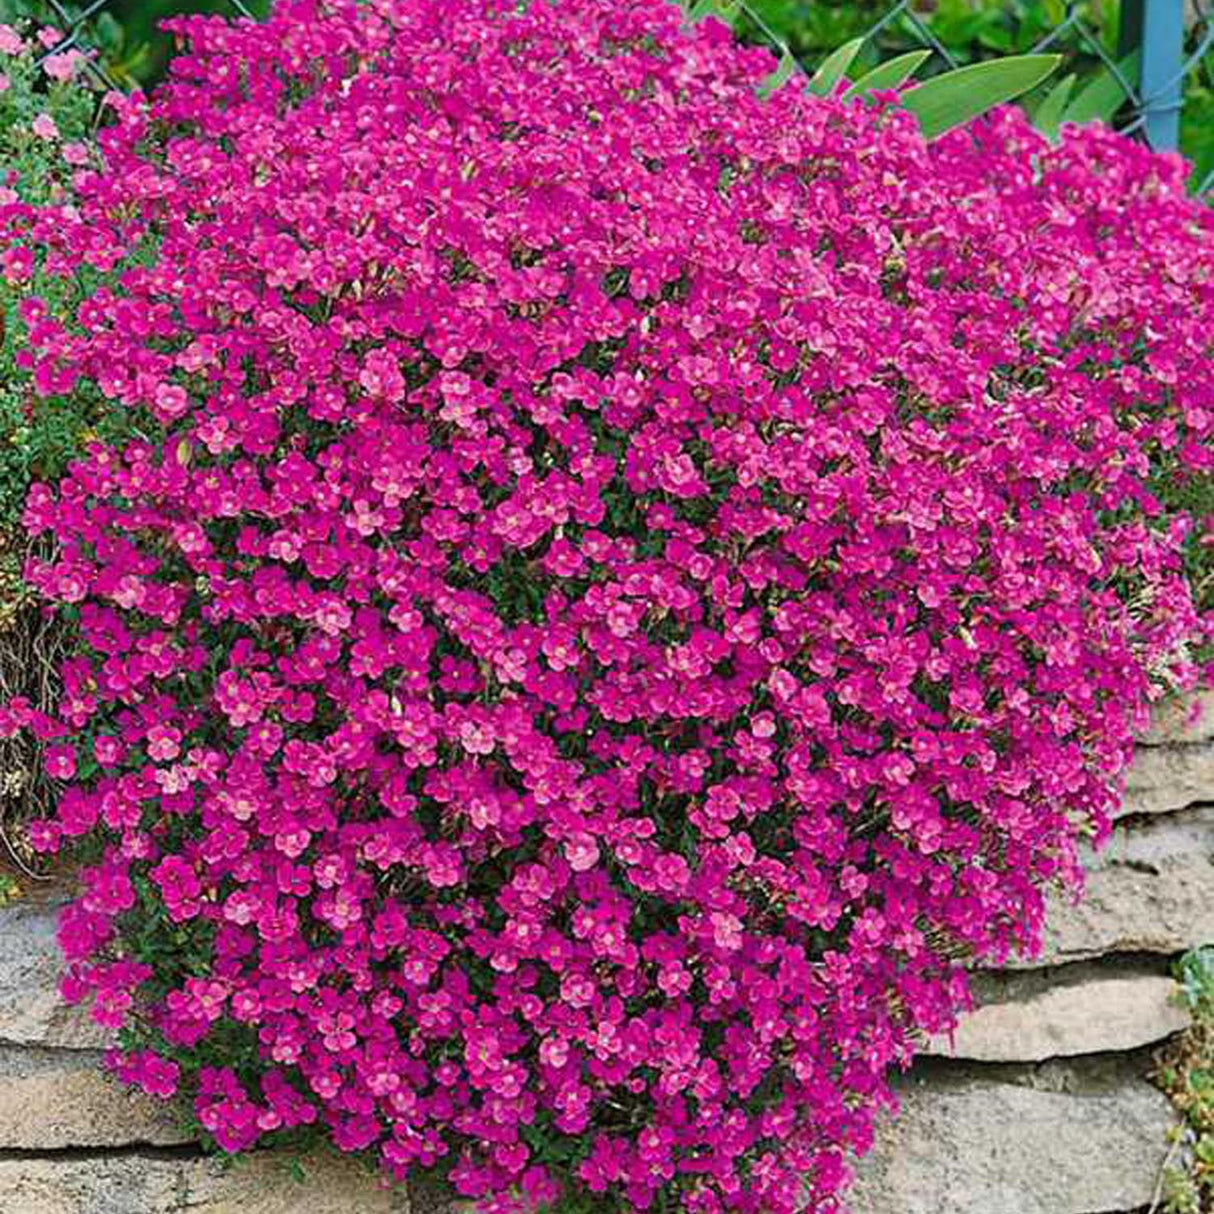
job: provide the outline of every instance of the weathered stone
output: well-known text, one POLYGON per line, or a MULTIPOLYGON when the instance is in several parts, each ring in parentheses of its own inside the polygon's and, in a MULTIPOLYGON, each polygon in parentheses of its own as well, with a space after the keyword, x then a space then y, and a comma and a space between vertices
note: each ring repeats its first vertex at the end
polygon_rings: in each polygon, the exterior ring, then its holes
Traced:
POLYGON ((43 1158, 0 1159, 0 1210, 7 1214, 173 1214, 183 1208, 180 1198, 183 1193, 181 1164, 176 1161, 123 1155, 83 1159, 43 1158))
POLYGON ((91 1051, 68 1051, 5 1047, 0 1050, 0 1149, 50 1150, 68 1148, 180 1143, 188 1141, 171 1104, 130 1089, 99 1070, 100 1055, 91 1051))
POLYGON ((1048 965, 1118 952, 1175 953, 1214 940, 1214 807, 1203 807, 1117 827, 1110 842, 1099 852, 1087 858, 1088 873, 1086 895, 1077 903, 1063 896, 1050 896, 1043 954, 1033 961, 1012 962, 1009 968, 1048 965))
POLYGON ((422 1176, 409 1181, 409 1201, 412 1214, 475 1214, 475 1203, 454 1197, 450 1188, 432 1177, 422 1176))
POLYGON ((1204 802, 1214 803, 1214 745, 1174 745, 1139 748, 1127 775, 1126 787, 1120 815, 1164 813, 1204 802))
POLYGON ((1151 726, 1141 738, 1141 743, 1145 746, 1214 741, 1214 690, 1204 690, 1200 692, 1169 697, 1155 706, 1151 726))
POLYGON ((16 903, 0 909, 0 1043, 45 1045, 67 1048, 95 1048, 109 1043, 113 1033, 95 1024, 84 1006, 66 1007, 59 997, 58 986, 63 960, 55 938, 57 907, 16 903))
POLYGON ((409 1214, 409 1200, 402 1187, 386 1188, 382 1176, 352 1160, 314 1154, 300 1161, 302 1175, 292 1172, 290 1156, 268 1152, 249 1155, 232 1168, 225 1168, 212 1161, 193 1161, 185 1170, 185 1204, 190 1214, 296 1214, 306 1210, 307 1214, 409 1214))
POLYGON ((1135 1210, 1150 1203, 1157 1174, 1168 1148, 1167 1133, 1173 1119, 1167 1099, 1143 1080, 1127 1078, 1120 1086, 1089 1095, 1063 1094, 969 1076, 951 1082, 936 1076, 930 1084, 916 1083, 903 1092, 902 1116, 881 1126, 873 1153, 858 1165, 858 1178, 849 1203, 858 1214, 1084 1214, 1135 1210))
POLYGON ((1158 1041, 1187 1027, 1189 1015, 1174 1001, 1176 983, 1163 975, 1139 972, 1119 973, 1106 967, 1080 966, 1053 971, 984 976, 975 986, 980 1007, 962 1017, 953 1037, 930 1040, 923 1052, 947 1057, 993 1062, 1041 1061, 1049 1058, 1132 1050, 1158 1041))
POLYGON ((300 1214, 409 1214, 408 1199, 402 1189, 386 1190, 377 1178, 355 1162, 316 1157, 303 1161, 303 1182, 291 1173, 289 1157, 276 1152, 257 1152, 227 1167, 215 1161, 154 1155, 125 1155, 67 1159, 51 1157, 0 1160, 0 1210, 5 1214, 300 1214))

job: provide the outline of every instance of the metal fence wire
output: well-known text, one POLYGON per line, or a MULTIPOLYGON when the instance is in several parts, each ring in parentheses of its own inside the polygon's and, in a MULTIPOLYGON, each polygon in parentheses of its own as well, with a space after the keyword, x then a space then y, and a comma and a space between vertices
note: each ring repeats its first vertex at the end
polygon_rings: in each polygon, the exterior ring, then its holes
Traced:
POLYGON ((1074 0, 1065 4, 971 1, 909 0, 875 4, 874 0, 802 0, 735 0, 751 33, 774 49, 790 55, 804 72, 812 71, 812 59, 781 36, 779 15, 877 10, 862 30, 867 46, 893 42, 899 50, 922 49, 931 53, 923 72, 961 67, 957 46, 942 38, 932 22, 938 10, 955 18, 958 9, 989 14, 1011 26, 1026 15, 1037 17, 1052 8, 1056 19, 1033 42, 1015 46, 1016 53, 1063 52, 1064 63, 1045 87, 1052 86, 1079 65, 1085 78, 1076 84, 1076 95, 1088 84, 1105 94, 1100 113, 1124 133, 1141 138, 1157 150, 1183 150, 1196 162, 1193 191, 1207 195, 1214 187, 1214 2, 1207 0, 1105 0, 1074 0))
MULTIPOLYGON (((1061 7, 1059 20, 1030 48, 1034 51, 1069 50, 1105 76, 1114 101, 1105 107, 1119 130, 1146 140, 1156 150, 1182 150, 1182 118, 1187 130, 1197 126, 1198 141, 1209 153, 1199 157, 1195 191, 1204 194, 1214 189, 1214 0, 1120 0, 1116 49, 1112 52, 1094 21, 1091 0, 1076 0, 1061 7)), ((877 0, 853 0, 852 9, 873 11, 873 19, 866 29, 866 41, 874 43, 896 29, 899 38, 930 52, 938 69, 959 67, 957 53, 933 29, 931 16, 941 0, 899 0, 885 6, 877 0)), ((121 87, 97 52, 92 24, 115 0, 93 0, 79 7, 56 0, 44 0, 69 36, 46 55, 74 47, 91 52, 88 69, 97 85, 107 89, 121 87)), ((792 52, 770 12, 832 7, 814 0, 726 0, 726 4, 747 17, 749 29, 778 53, 787 52, 807 75, 815 65, 805 55, 792 52)), ((234 16, 257 19, 247 0, 220 0, 205 7, 234 16)), ((990 0, 971 0, 974 8, 991 8, 990 0)))
MULTIPOLYGON (((98 41, 94 36, 93 22, 112 4, 113 0, 92 0, 82 7, 66 5, 59 0, 44 0, 46 8, 55 15, 57 27, 66 33, 67 37, 54 45, 41 56, 38 62, 43 62, 52 55, 60 54, 72 48, 88 53, 86 70, 93 83, 103 89, 121 89, 122 85, 110 72, 98 51, 98 41)), ((256 15, 244 0, 224 0, 219 7, 221 13, 256 20, 256 15)))
MULTIPOLYGON (((1214 22, 1205 0, 1125 0, 1121 9, 1118 53, 1115 58, 1086 21, 1086 4, 1068 2, 1063 19, 1031 48, 1034 53, 1053 50, 1069 36, 1109 74, 1121 91, 1129 115, 1118 125, 1126 133, 1142 132, 1155 149, 1178 149, 1185 77, 1197 70, 1214 44, 1214 22)), ((900 18, 918 33, 924 46, 953 67, 959 66, 955 57, 917 13, 911 0, 900 0, 872 27, 871 35, 900 18)))

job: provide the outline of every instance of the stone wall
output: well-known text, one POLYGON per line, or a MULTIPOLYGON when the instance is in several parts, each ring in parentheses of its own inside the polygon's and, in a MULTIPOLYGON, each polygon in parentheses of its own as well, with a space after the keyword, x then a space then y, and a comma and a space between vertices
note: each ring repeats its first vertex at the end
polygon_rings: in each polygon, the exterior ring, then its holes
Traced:
MULTIPOLYGON (((1090 861, 1089 893, 1081 905, 1055 904, 1045 953, 1037 963, 977 976, 980 1005, 950 1041, 938 1041, 900 1085, 904 1108, 900 1119, 882 1126, 875 1153, 863 1162, 851 1205, 857 1214, 1144 1214, 1152 1202, 1171 1120, 1170 1104, 1145 1079, 1154 1048, 1186 1023, 1171 997, 1170 962, 1177 953, 1214 938, 1214 694, 1196 727, 1181 708, 1164 713, 1140 750, 1130 784, 1127 806, 1111 843, 1090 861)), ((104 1036, 79 1010, 62 1007, 55 993, 58 968, 53 907, 22 903, 0 910, 0 1214, 406 1214, 411 1202, 352 1162, 329 1157, 305 1159, 302 1186, 295 1160, 268 1151, 226 1168, 202 1156, 158 1102, 126 1092, 97 1069, 104 1036)), ((413 1214, 438 1210, 445 1202, 414 1194, 413 1214)))
POLYGON ((1137 754, 1122 815, 1109 844, 1088 859, 1088 890, 1083 902, 1054 901, 1044 953, 1031 965, 977 976, 978 1009, 962 1023, 952 1042, 937 1042, 902 1082, 903 1116, 883 1126, 875 1152, 863 1162, 852 1202, 855 1214, 1136 1214, 1152 1206, 1172 1121, 1170 1103, 1145 1079, 1158 1043, 1186 1026, 1186 1016, 1172 1001, 1171 963, 1179 952, 1214 940, 1214 695, 1208 693, 1195 724, 1182 704, 1162 712, 1137 754))

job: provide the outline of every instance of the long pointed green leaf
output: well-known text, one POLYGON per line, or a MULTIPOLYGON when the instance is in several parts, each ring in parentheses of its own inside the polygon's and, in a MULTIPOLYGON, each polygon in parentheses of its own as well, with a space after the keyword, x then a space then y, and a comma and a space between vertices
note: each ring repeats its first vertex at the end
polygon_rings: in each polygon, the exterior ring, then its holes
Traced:
POLYGON ((774 71, 761 81, 758 87, 758 92, 761 97, 767 98, 785 84, 798 67, 797 60, 786 46, 782 52, 778 65, 774 71))
POLYGON ((861 95, 866 95, 879 90, 889 90, 897 88, 906 81, 931 54, 930 50, 908 52, 889 60, 872 69, 846 91, 845 97, 849 99, 861 95))
POLYGON ((709 16, 714 16, 727 23, 732 22, 738 11, 740 4, 740 0, 696 0, 687 11, 687 19, 689 23, 695 24, 709 16))
POLYGON ((1052 73, 1061 59, 1060 55, 1026 55, 1001 58, 967 66, 933 78, 903 93, 900 99, 902 105, 918 116, 926 138, 933 139, 998 105, 1029 91, 1052 73))
POLYGON ((863 44, 864 38, 856 38, 835 50, 821 64, 811 79, 808 87, 810 92, 820 96, 829 95, 844 76, 863 44))
MULTIPOLYGON (((1112 71, 1105 67, 1077 93, 1063 114, 1062 121, 1081 125, 1098 120, 1108 124, 1127 99, 1126 92, 1112 71)), ((1130 82, 1137 80, 1140 52, 1136 51, 1117 62, 1117 66, 1124 79, 1130 82)))
POLYGON ((1033 124, 1051 140, 1056 137, 1076 79, 1073 74, 1063 78, 1052 87, 1037 107, 1032 116, 1033 124))

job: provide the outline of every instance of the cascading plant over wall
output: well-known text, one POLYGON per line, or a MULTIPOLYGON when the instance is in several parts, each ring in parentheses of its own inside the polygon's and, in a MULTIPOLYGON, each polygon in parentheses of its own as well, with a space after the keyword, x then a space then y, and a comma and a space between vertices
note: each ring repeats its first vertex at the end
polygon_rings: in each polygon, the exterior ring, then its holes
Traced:
POLYGON ((1196 677, 1190 649, 1206 632, 1184 574, 1199 528, 1159 502, 1163 488, 1211 471, 1214 218, 1184 198, 1184 166, 1093 128, 1050 145, 1012 111, 928 146, 904 110, 754 88, 772 64, 711 21, 686 31, 667 0, 569 0, 517 9, 491 0, 288 0, 266 26, 182 19, 183 52, 154 98, 122 100, 73 209, 8 201, 0 229, 46 275, 126 266, 61 321, 25 302, 37 387, 52 400, 93 384, 130 417, 132 442, 93 446, 62 481, 33 490, 25 521, 58 545, 27 577, 80 628, 57 715, 9 704, 2 727, 34 730, 64 795, 30 833, 38 848, 87 853, 80 898, 62 914, 67 992, 124 1033, 114 1069, 155 1094, 184 1093, 202 1130, 226 1152, 313 1132, 402 1174, 435 1168, 488 1205, 596 1200, 604 1210, 830 1211, 919 1032, 946 1030, 968 997, 961 962, 1035 947, 1047 885, 1078 882, 1077 842, 1106 832, 1134 735, 1158 691, 1196 677))

